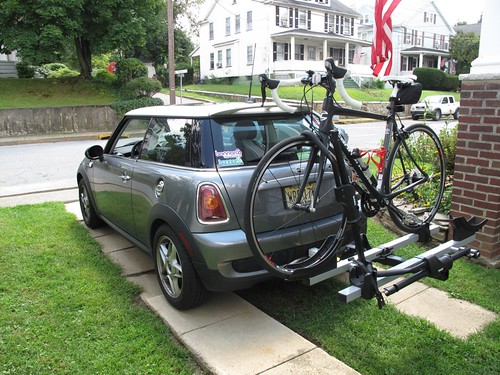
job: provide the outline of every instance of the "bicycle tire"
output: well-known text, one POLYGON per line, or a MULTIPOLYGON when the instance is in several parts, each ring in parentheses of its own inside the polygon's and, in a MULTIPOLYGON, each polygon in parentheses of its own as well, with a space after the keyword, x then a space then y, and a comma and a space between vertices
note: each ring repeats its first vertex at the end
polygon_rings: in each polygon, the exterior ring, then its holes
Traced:
MULTIPOLYGON (((318 150, 310 140, 303 135, 288 138, 280 142, 265 154, 254 171, 247 192, 245 203, 245 217, 244 222, 247 241, 252 252, 260 266, 275 276, 284 279, 297 279, 312 275, 329 263, 342 240, 346 224, 343 207, 335 201, 335 185, 334 170, 331 163, 335 162, 333 155, 329 155, 325 167, 325 172, 320 181, 320 197, 315 212, 294 208, 292 201, 293 196, 303 181, 310 154, 317 155, 318 150)), ((307 195, 314 189, 318 181, 319 162, 317 158, 313 158, 312 171, 307 181, 307 195)))
POLYGON ((445 157, 441 143, 435 132, 428 126, 424 124, 414 124, 405 129, 403 138, 397 138, 389 155, 383 177, 383 190, 386 195, 402 189, 424 177, 424 172, 428 177, 428 181, 417 185, 413 188, 393 198, 389 205, 388 210, 393 221, 397 227, 406 232, 417 233, 425 225, 429 224, 437 213, 444 194, 446 173, 445 168, 445 157))

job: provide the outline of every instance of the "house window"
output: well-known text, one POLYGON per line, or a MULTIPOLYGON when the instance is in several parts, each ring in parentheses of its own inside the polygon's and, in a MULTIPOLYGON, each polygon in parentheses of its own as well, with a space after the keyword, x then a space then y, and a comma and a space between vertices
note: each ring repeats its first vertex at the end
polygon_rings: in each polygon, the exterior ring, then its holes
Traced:
POLYGON ((252 65, 253 63, 253 46, 249 45, 251 46, 247 46, 247 65, 252 65))
POLYGON ((344 16, 343 23, 343 34, 346 35, 352 35, 351 30, 351 18, 345 17, 344 16))
POLYGON ((345 49, 341 48, 330 48, 330 55, 337 63, 337 65, 344 66, 345 64, 345 49))
POLYGON ((236 15, 235 18, 235 33, 240 33, 240 15, 236 15))
POLYGON ((214 68, 215 63, 214 58, 214 53, 210 53, 210 70, 213 70, 214 68))
POLYGON ((230 17, 227 17, 226 19, 225 26, 226 34, 224 35, 229 36, 231 33, 231 28, 230 17))
POLYGON ((289 23, 290 19, 289 18, 291 9, 284 7, 282 7, 276 6, 276 25, 282 27, 290 27, 294 25, 290 24, 289 23))
POLYGON ((232 66, 231 55, 231 49, 226 49, 226 67, 230 67, 232 66))
POLYGON ((299 10, 298 13, 298 28, 302 29, 306 29, 307 27, 307 12, 304 10, 299 10))
POLYGON ((417 60, 415 57, 407 56, 401 56, 401 70, 404 71, 412 71, 416 66, 417 68, 417 60))
POLYGON ((218 53, 217 68, 222 68, 222 50, 219 50, 218 53))
POLYGON ((296 44, 295 47, 295 54, 294 59, 297 60, 304 60, 304 45, 302 44, 296 44))
POLYGON ((213 40, 214 38, 214 27, 213 22, 210 22, 209 25, 209 40, 213 40))
POLYGON ((273 45, 273 61, 278 61, 289 60, 289 47, 288 43, 280 43, 274 42, 273 45))
POLYGON ((312 46, 308 46, 308 60, 313 61, 317 60, 316 55, 316 47, 312 46))
POLYGON ((252 29, 252 11, 248 11, 247 14, 247 31, 253 30, 252 29))
POLYGON ((436 24, 436 20, 437 16, 435 13, 428 12, 424 12, 424 21, 425 23, 429 23, 436 24))

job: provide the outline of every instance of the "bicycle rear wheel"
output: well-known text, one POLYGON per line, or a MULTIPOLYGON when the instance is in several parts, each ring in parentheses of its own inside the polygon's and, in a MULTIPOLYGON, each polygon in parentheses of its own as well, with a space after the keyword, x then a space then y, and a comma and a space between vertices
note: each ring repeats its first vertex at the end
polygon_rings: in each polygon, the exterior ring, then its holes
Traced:
POLYGON ((445 159, 443 149, 438 137, 434 131, 425 124, 416 124, 405 129, 405 138, 399 138, 395 141, 387 162, 383 178, 383 189, 386 194, 394 194, 400 192, 392 199, 388 208, 391 218, 400 229, 412 233, 418 232, 422 226, 430 223, 438 211, 443 195, 445 187, 445 159))
POLYGON ((286 139, 274 146, 261 160, 253 174, 247 193, 245 205, 245 230, 248 243, 258 263, 266 270, 275 276, 287 279, 295 279, 311 275, 329 263, 342 240, 346 222, 343 208, 335 199, 335 186, 334 170, 332 165, 335 161, 330 154, 327 158, 321 157, 318 148, 304 136, 297 136, 286 139), (319 192, 314 209, 309 208, 316 188, 319 192), (299 192, 302 187, 304 191, 302 199, 299 192))

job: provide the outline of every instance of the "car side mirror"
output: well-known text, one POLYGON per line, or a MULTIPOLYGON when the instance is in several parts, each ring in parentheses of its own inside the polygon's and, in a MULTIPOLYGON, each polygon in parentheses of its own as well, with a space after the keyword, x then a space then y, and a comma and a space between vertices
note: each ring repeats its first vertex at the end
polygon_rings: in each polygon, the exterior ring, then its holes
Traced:
POLYGON ((95 145, 90 147, 85 151, 85 155, 88 159, 93 160, 99 160, 103 157, 104 151, 101 145, 95 145))

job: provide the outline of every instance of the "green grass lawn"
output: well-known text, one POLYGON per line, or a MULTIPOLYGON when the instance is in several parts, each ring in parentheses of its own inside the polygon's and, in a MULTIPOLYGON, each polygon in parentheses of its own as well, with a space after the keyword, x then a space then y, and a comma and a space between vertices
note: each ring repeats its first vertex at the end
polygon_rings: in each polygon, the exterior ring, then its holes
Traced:
POLYGON ((67 213, 62 203, 48 203, 40 205, 0 208, 0 374, 50 374, 54 373, 81 374, 189 374, 201 372, 188 351, 176 341, 160 319, 140 303, 139 288, 120 276, 120 269, 101 252, 99 246, 72 214, 67 213))
POLYGON ((64 79, 32 79, 0 78, 0 108, 33 108, 48 107, 71 106, 108 105, 116 101, 114 94, 106 87, 90 81, 78 78, 64 79))
MULTIPOLYGON (((185 94, 190 96, 189 90, 196 90, 227 93, 243 95, 248 95, 249 85, 238 85, 204 84, 202 85, 188 85, 183 87, 189 91, 185 94)), ((351 97, 362 102, 381 101, 387 101, 391 93, 392 89, 346 89, 351 97)), ((279 88, 279 94, 281 98, 286 99, 301 100, 303 95, 303 86, 288 87, 279 88)), ((453 95, 458 101, 460 98, 460 93, 455 93, 424 90, 421 97, 422 99, 430 95, 453 95)), ((317 87, 314 91, 314 100, 322 101, 326 90, 317 87)), ((260 86, 254 84, 252 87, 252 95, 261 97, 260 86)), ((337 91, 334 96, 338 100, 342 100, 337 91)), ((267 96, 271 97, 269 91, 267 96)), ((308 96, 309 101, 312 98, 308 96)))
MULTIPOLYGON (((482 331, 471 336, 466 340, 458 339, 443 331, 423 319, 405 315, 389 304, 379 311, 375 301, 358 300, 346 305, 336 299, 336 293, 347 285, 335 280, 329 280, 311 287, 296 283, 273 281, 259 285, 249 290, 241 292, 240 295, 288 327, 320 346, 326 351, 363 374, 433 375, 438 374, 500 374, 500 318, 490 324, 482 331)), ((448 281, 443 282, 425 279, 432 285, 448 291, 452 296, 465 299, 500 314, 500 275, 498 270, 487 269, 469 261, 460 260, 455 263, 448 281)), ((388 241, 395 236, 380 225, 369 222, 368 237, 373 247, 388 241)), ((410 256, 423 251, 416 244, 398 255, 410 256)), ((467 324, 470 317, 463 316, 463 324, 467 324)))

